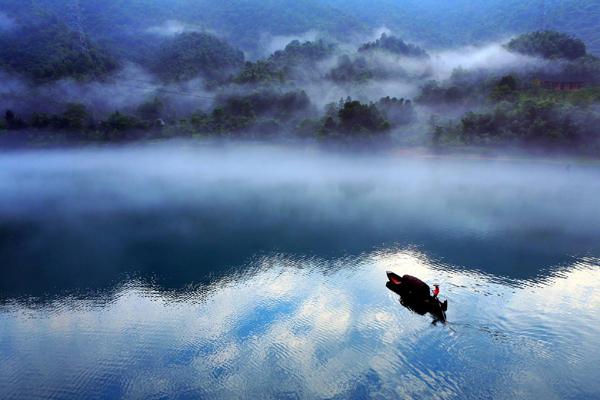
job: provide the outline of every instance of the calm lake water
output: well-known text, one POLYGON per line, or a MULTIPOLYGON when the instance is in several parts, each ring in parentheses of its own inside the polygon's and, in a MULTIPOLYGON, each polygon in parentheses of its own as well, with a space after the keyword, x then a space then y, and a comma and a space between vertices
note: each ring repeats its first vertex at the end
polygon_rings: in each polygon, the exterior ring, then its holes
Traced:
POLYGON ((137 148, 32 151, 0 154, 0 399, 302 398, 600 399, 600 164, 565 160, 535 161, 410 157, 390 154, 360 155, 261 145, 194 145, 178 144, 137 148), (433 324, 433 318, 410 312, 386 286, 385 270, 411 274, 441 286, 441 297, 448 300, 448 324, 433 324))

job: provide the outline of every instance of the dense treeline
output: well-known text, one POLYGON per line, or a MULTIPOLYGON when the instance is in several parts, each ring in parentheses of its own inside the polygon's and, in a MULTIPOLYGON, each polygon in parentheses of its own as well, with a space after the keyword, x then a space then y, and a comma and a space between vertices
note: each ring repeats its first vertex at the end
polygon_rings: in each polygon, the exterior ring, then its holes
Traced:
MULTIPOLYGON (((111 0, 79 2, 86 32, 96 40, 108 46, 113 53, 125 56, 132 55, 138 59, 138 47, 153 48, 147 45, 149 41, 160 39, 160 35, 148 28, 161 27, 168 21, 178 21, 188 26, 190 29, 216 33, 234 45, 255 56, 262 54, 261 37, 266 33, 277 35, 289 35, 301 33, 311 30, 322 32, 335 39, 341 39, 353 34, 365 34, 368 30, 367 26, 342 10, 331 7, 319 0, 289 1, 258 1, 236 0, 223 1, 203 0, 139 0, 133 1, 111 0)), ((46 0, 42 2, 33 0, 0 0, 0 8, 25 26, 51 16, 62 18, 67 22, 73 15, 73 0, 46 0)))
POLYGON ((416 102, 439 112, 431 117, 429 123, 433 143, 440 145, 495 145, 539 146, 597 153, 600 149, 600 133, 597 129, 600 118, 600 62, 598 58, 587 54, 585 44, 578 39, 557 32, 543 31, 518 36, 505 45, 512 51, 557 61, 533 70, 526 70, 503 76, 497 76, 489 72, 456 70, 448 80, 443 82, 431 81, 422 86, 416 102), (449 110, 468 109, 463 114, 455 118, 442 116, 449 110), (577 84, 569 90, 559 89, 563 87, 563 82, 567 85, 577 84))
POLYGON ((428 57, 427 51, 415 45, 403 41, 402 39, 383 33, 380 38, 372 42, 367 43, 361 46, 358 50, 360 52, 383 51, 398 55, 410 57, 428 57))
POLYGON ((334 51, 335 46, 322 40, 301 42, 297 40, 292 40, 283 50, 279 50, 275 52, 265 60, 259 60, 255 62, 247 62, 242 71, 235 77, 233 81, 240 84, 273 83, 281 83, 287 80, 295 78, 301 78, 314 68, 315 63, 324 59, 332 55, 334 51))
MULTIPOLYGON (((87 33, 96 40, 109 46, 114 53, 126 55, 136 48, 130 44, 143 45, 148 42, 141 39, 149 27, 158 26, 169 20, 176 20, 202 30, 216 32, 238 47, 254 55, 260 55, 260 38, 267 32, 273 35, 289 35, 312 31, 318 31, 336 39, 342 39, 354 35, 362 35, 382 26, 386 26, 409 40, 418 41, 430 48, 436 48, 485 42, 504 37, 509 34, 521 33, 543 29, 552 29, 585 38, 593 54, 600 54, 600 3, 596 0, 546 0, 543 8, 540 2, 524 2, 520 0, 455 0, 449 3, 436 0, 375 0, 367 2, 363 0, 345 0, 263 1, 233 0, 217 2, 210 0, 138 0, 134 1, 104 0, 81 2, 82 17, 87 33)), ((25 26, 51 15, 66 19, 70 18, 73 0, 0 0, 0 8, 25 26)))
POLYGON ((129 114, 116 111, 102 120, 97 121, 83 104, 71 103, 66 105, 64 111, 58 114, 52 114, 35 112, 26 120, 8 109, 0 123, 0 130, 7 129, 17 131, 33 128, 48 131, 70 132, 73 136, 112 140, 126 137, 127 132, 152 131, 159 136, 164 134, 202 135, 255 134, 260 135, 280 133, 283 127, 300 135, 332 136, 381 134, 388 131, 393 127, 407 124, 414 120, 414 111, 409 100, 386 97, 375 103, 364 103, 348 98, 329 105, 323 118, 313 118, 317 115, 307 95, 303 91, 287 92, 265 90, 243 95, 225 96, 219 99, 211 112, 195 112, 187 119, 179 120, 173 127, 166 126, 165 121, 158 117, 162 104, 156 99, 148 102, 138 108, 135 113, 129 114))
POLYGON ((507 0, 456 0, 450 1, 428 0, 375 0, 367 2, 360 0, 328 0, 327 3, 339 9, 348 10, 361 22, 373 27, 386 26, 409 40, 418 41, 430 48, 434 48, 483 43, 515 34, 547 29, 563 32, 585 39, 592 54, 600 55, 600 9, 600 3, 596 0, 553 0, 537 1, 507 0))
MULTIPOLYGON (((323 138, 404 137, 410 132, 424 132, 418 142, 448 145, 483 145, 512 144, 600 150, 600 137, 595 133, 600 105, 600 60, 587 52, 583 41, 551 30, 520 35, 507 43, 502 51, 511 56, 507 50, 540 58, 532 67, 501 74, 493 68, 454 69, 448 79, 431 80, 434 59, 424 50, 397 37, 385 34, 352 50, 323 40, 289 42, 285 47, 264 58, 245 62, 244 54, 225 40, 204 32, 184 32, 162 38, 146 56, 139 59, 141 66, 152 72, 157 84, 136 103, 115 107, 108 112, 98 113, 92 102, 51 99, 53 105, 25 110, 7 107, 0 121, 0 132, 35 129, 44 134, 54 132, 84 140, 117 140, 143 136, 160 137, 206 135, 258 135, 286 133, 323 138), (193 92, 181 94, 208 98, 207 104, 182 112, 176 111, 178 90, 191 81, 205 83, 205 92, 200 96, 193 92), (413 101, 390 96, 397 84, 408 84, 419 83, 413 101), (336 90, 357 94, 358 99, 346 98, 327 105, 320 96, 336 90), (573 91, 561 92, 554 87, 564 81, 575 85, 573 91), (385 89, 384 96, 369 94, 368 88, 385 89)), ((0 61, 4 70, 26 77, 34 85, 46 85, 63 78, 97 82, 113 82, 110 73, 128 61, 115 58, 85 37, 75 33, 62 23, 50 19, 50 23, 25 32, 1 35, 7 45, 0 50, 0 61)))
POLYGON ((487 92, 486 106, 476 111, 469 111, 459 118, 442 121, 434 118, 430 121, 434 144, 453 145, 495 145, 499 144, 525 146, 531 145, 589 152, 600 152, 600 131, 596 128, 600 122, 600 88, 591 88, 572 91, 559 91, 548 89, 534 83, 521 82, 512 75, 501 77, 487 92))
POLYGON ((86 37, 80 37, 77 33, 70 30, 65 24, 53 19, 37 25, 0 35, 0 68, 9 71, 22 74, 38 82, 45 82, 67 77, 69 78, 82 79, 100 77, 118 68, 118 62, 106 51, 100 48, 86 37))
POLYGON ((188 32, 177 36, 165 42, 156 52, 151 62, 151 70, 166 81, 183 81, 200 77, 210 80, 223 80, 229 75, 238 71, 244 63, 244 54, 231 46, 226 42, 206 33, 188 32))
POLYGON ((499 103, 488 112, 468 112, 458 121, 444 124, 434 125, 435 141, 439 144, 470 144, 482 145, 495 144, 538 145, 558 147, 573 150, 573 146, 585 147, 588 151, 600 151, 600 134, 596 128, 600 122, 600 110, 596 107, 580 108, 541 96, 519 97, 514 101, 499 103))
POLYGON ((538 31, 525 34, 511 40, 506 46, 510 49, 525 54, 535 56, 539 56, 549 59, 562 58, 570 60, 574 60, 587 55, 585 43, 579 39, 574 38, 566 34, 554 31, 538 31))

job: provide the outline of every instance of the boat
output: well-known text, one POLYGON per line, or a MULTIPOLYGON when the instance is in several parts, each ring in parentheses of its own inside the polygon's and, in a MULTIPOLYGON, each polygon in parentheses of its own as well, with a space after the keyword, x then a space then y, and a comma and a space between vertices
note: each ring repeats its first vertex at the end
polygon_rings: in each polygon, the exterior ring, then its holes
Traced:
POLYGON ((400 276, 391 271, 387 271, 388 282, 386 282, 386 287, 390 290, 399 295, 401 304, 417 314, 424 315, 428 313, 434 318, 434 322, 440 321, 446 322, 447 301, 441 302, 438 298, 431 295, 430 287, 423 281, 411 275, 406 275, 400 276))

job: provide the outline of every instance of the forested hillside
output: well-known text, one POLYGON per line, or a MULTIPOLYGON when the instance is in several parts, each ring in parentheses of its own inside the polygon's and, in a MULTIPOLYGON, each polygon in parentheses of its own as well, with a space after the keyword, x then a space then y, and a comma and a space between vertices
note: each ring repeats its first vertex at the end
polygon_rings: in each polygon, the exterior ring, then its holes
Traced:
POLYGON ((0 68, 8 71, 22 74, 38 82, 50 81, 67 77, 81 79, 101 76, 116 69, 118 65, 117 61, 107 52, 98 46, 86 37, 82 38, 63 23, 50 18, 43 23, 33 24, 26 28, 22 27, 0 36, 0 68))
POLYGON ((152 71, 162 78, 167 81, 183 81, 195 78, 199 76, 208 80, 219 80, 225 78, 229 73, 236 72, 240 69, 244 61, 244 54, 227 43, 210 34, 193 32, 179 34, 180 35, 166 41, 154 54, 150 62, 152 71))
MULTIPOLYGON (((248 1, 244 0, 217 1, 205 0, 105 0, 101 1, 79 1, 83 26, 94 39, 111 45, 116 51, 123 50, 123 43, 139 41, 139 35, 168 21, 177 21, 190 28, 212 31, 243 50, 252 53, 258 53, 261 40, 266 35, 293 35, 312 31, 324 33, 338 39, 365 35, 384 25, 402 38, 433 48, 479 43, 529 31, 550 29, 571 34, 583 39, 592 53, 600 54, 600 2, 593 0, 537 0, 524 2, 519 0, 491 0, 483 2, 475 0, 454 0, 450 2, 438 0, 308 0, 301 1, 275 0, 248 1)), ((77 0, 0 0, 0 10, 19 22, 27 24, 54 14, 70 23, 75 19, 77 0)))
POLYGON ((600 3, 596 0, 535 0, 531 1, 511 0, 455 0, 451 1, 433 0, 375 0, 367 2, 359 0, 322 0, 323 4, 346 10, 350 14, 369 26, 386 26, 402 37, 425 44, 429 47, 446 47, 455 45, 480 43, 487 40, 503 38, 507 36, 531 31, 551 29, 571 34, 583 39, 592 53, 600 54, 600 3))
POLYGON ((335 9, 316 0, 293 1, 269 0, 254 1, 234 0, 219 2, 208 0, 133 0, 129 1, 111 0, 96 1, 50 0, 43 1, 29 0, 0 0, 0 9, 20 22, 26 24, 43 19, 50 15, 61 17, 68 23, 74 23, 80 10, 82 24, 87 34, 121 52, 128 44, 135 43, 139 36, 146 36, 146 40, 157 40, 156 35, 144 35, 153 32, 160 32, 160 27, 169 21, 177 21, 191 30, 207 30, 227 39, 231 43, 251 53, 259 51, 260 39, 266 35, 292 35, 312 30, 327 33, 337 39, 366 32, 369 28, 341 9, 335 9), (79 3, 79 9, 75 6, 79 3))
POLYGON ((600 153, 600 58, 594 55, 597 44, 597 23, 590 22, 600 9, 597 3, 548 0, 543 11, 533 2, 458 0, 453 2, 376 0, 372 2, 331 0, 287 1, 131 0, 79 1, 69 0, 0 0, 0 135, 10 136, 32 131, 53 139, 55 134, 86 141, 112 141, 138 138, 224 136, 250 137, 272 135, 332 140, 379 138, 418 145, 537 146, 600 153), (566 31, 536 28, 563 25, 566 31), (573 18, 581 24, 568 25, 573 18))

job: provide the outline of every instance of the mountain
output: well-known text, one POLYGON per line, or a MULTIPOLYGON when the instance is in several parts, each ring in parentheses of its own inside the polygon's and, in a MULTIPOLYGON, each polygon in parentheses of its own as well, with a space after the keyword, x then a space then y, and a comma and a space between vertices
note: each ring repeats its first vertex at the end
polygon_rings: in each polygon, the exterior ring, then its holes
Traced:
POLYGON ((0 10, 20 23, 26 25, 49 16, 61 17, 67 24, 74 25, 79 20, 87 33, 99 41, 116 47, 115 51, 123 50, 118 46, 131 41, 136 37, 143 36, 148 40, 158 40, 157 35, 148 34, 160 31, 160 27, 170 22, 175 22, 186 29, 211 32, 250 53, 259 53, 259 41, 266 35, 294 35, 312 30, 326 33, 336 39, 367 32, 368 28, 356 19, 341 9, 337 9, 321 3, 317 0, 290 1, 286 0, 231 0, 218 2, 210 0, 104 0, 100 1, 48 0, 42 2, 34 0, 0 0, 0 10))
POLYGON ((367 2, 362 0, 322 0, 322 4, 342 9, 371 27, 384 26, 405 39, 421 43, 429 47, 443 47, 474 44, 532 31, 547 30, 561 31, 583 39, 592 53, 600 54, 600 2, 596 0, 534 0, 530 1, 512 0, 451 0, 372 0, 367 2))
POLYGON ((250 54, 259 53, 259 41, 266 35, 297 35, 311 31, 324 33, 334 39, 352 39, 370 34, 377 28, 386 27, 398 36, 429 48, 474 44, 532 31, 547 30, 560 31, 583 39, 591 53, 600 54, 600 4, 598 0, 535 0, 524 2, 520 0, 452 0, 305 0, 301 1, 283 0, 230 0, 224 1, 202 0, 113 0, 91 1, 63 0, 0 0, 0 12, 6 14, 3 19, 12 18, 18 23, 28 24, 37 19, 53 15, 62 18, 70 25, 79 19, 88 34, 97 40, 118 47, 124 38, 136 37, 170 21, 175 21, 189 28, 209 31, 227 40, 250 54))
POLYGON ((231 46, 226 42, 212 35, 206 33, 188 32, 176 36, 167 41, 155 52, 155 56, 151 63, 152 70, 165 81, 184 81, 200 76, 210 80, 220 80, 226 78, 229 73, 236 72, 242 67, 244 60, 244 54, 231 46))
POLYGON ((55 80, 66 77, 80 79, 98 77, 106 74, 116 69, 118 64, 111 54, 95 44, 86 37, 81 37, 78 33, 71 30, 61 22, 53 20, 48 20, 43 23, 12 31, 8 34, 0 36, 0 67, 8 71, 21 74, 34 81, 43 82, 55 80))

